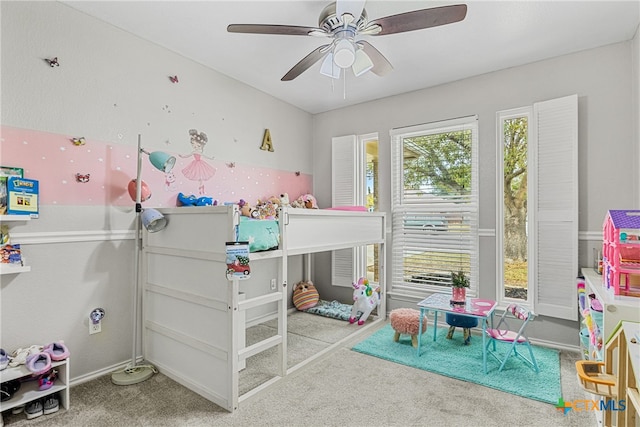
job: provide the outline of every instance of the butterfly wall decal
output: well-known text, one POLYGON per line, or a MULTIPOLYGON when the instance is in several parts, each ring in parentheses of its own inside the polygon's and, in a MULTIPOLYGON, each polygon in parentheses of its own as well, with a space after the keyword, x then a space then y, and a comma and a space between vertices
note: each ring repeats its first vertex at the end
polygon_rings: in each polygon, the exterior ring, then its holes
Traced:
POLYGON ((51 66, 49 67, 58 67, 59 65, 58 59, 59 58, 55 57, 52 59, 46 59, 47 63, 51 66))
POLYGON ((85 174, 76 173, 76 181, 82 183, 86 183, 90 181, 90 175, 89 173, 85 174))
POLYGON ((72 141, 74 145, 79 146, 85 145, 86 142, 84 137, 79 137, 81 138, 72 138, 72 141))
POLYGON ((179 82, 178 77, 177 75, 173 76, 169 76, 170 81, 173 83, 177 83, 179 82))
POLYGON ((230 168, 234 168, 235 166, 235 162, 228 162, 230 163, 226 163, 227 167, 230 168))
POLYGON ((296 176, 300 176, 301 174, 301 172, 300 171, 296 171, 295 174, 296 176))

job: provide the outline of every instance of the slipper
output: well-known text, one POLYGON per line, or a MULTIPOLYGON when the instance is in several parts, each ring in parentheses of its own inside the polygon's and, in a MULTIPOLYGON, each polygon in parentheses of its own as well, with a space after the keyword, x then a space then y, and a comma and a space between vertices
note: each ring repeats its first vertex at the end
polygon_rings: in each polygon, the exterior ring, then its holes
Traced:
POLYGON ((28 370, 37 375, 43 374, 51 369, 51 359, 48 353, 40 352, 41 353, 34 354, 27 357, 27 361, 26 366, 28 370))
POLYGON ((68 358, 70 354, 68 348, 65 346, 63 341, 58 341, 45 346, 43 352, 48 353, 53 361, 59 361, 68 358))
POLYGON ((38 389, 41 391, 47 390, 53 386, 54 382, 57 377, 57 371, 55 370, 51 370, 51 371, 45 374, 40 376, 38 379, 38 385, 39 383, 38 389))
POLYGON ((43 347, 38 345, 32 345, 24 349, 20 348, 14 351, 10 357, 9 366, 14 367, 21 365, 26 363, 27 358, 31 355, 36 354, 42 351, 43 347))
POLYGON ((0 370, 3 370, 8 366, 9 362, 9 357, 4 349, 0 348, 0 370))

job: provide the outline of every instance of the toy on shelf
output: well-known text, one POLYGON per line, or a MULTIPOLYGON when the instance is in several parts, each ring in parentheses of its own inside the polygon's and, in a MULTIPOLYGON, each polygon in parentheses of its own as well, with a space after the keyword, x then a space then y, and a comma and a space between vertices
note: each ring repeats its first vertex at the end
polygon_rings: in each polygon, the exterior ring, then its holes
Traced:
POLYGON ((614 295, 640 296, 640 210, 608 210, 603 226, 603 279, 605 287, 613 291, 614 295))
POLYGON ((217 201, 210 197, 203 196, 199 197, 192 195, 187 196, 180 192, 177 196, 177 207, 184 206, 215 206, 219 203, 217 201))

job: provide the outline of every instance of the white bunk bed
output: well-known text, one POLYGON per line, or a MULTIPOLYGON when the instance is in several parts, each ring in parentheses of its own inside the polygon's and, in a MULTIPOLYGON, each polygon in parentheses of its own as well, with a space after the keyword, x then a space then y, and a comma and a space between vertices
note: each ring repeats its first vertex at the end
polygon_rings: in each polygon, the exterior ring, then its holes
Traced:
MULTIPOLYGON (((188 207, 160 209, 169 222, 164 230, 153 234, 143 229, 142 281, 143 285, 143 351, 145 359, 156 366, 162 373, 232 413, 239 403, 300 367, 304 362, 287 369, 287 314, 291 300, 292 284, 288 283, 288 256, 302 255, 306 266, 310 261, 310 254, 367 245, 379 245, 378 275, 381 294, 381 303, 374 318, 367 325, 384 321, 386 315, 385 258, 385 213, 308 209, 282 208, 279 213, 280 244, 277 250, 250 253, 251 278, 243 281, 226 279, 225 242, 234 241, 240 220, 238 206, 188 207), (241 396, 238 392, 239 367, 247 358, 276 346, 278 350, 277 376, 241 396), (266 310, 277 311, 277 334, 248 347, 244 348, 245 316, 248 310, 266 310), (245 299, 239 299, 242 291, 245 299)), ((356 326, 354 334, 364 329, 356 326)))

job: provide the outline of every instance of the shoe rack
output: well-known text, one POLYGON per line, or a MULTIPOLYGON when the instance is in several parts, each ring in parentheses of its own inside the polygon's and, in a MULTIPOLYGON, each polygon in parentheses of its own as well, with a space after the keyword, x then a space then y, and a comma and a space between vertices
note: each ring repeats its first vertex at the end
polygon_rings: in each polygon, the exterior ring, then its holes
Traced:
POLYGON ((51 363, 51 368, 57 370, 57 377, 50 389, 42 391, 38 389, 38 381, 36 376, 23 365, 12 367, 8 367, 0 372, 0 383, 4 383, 13 380, 17 379, 21 381, 20 388, 11 399, 0 402, 0 412, 6 411, 18 406, 25 405, 32 401, 46 397, 58 392, 60 406, 65 409, 69 409, 69 358, 65 360, 51 363))

